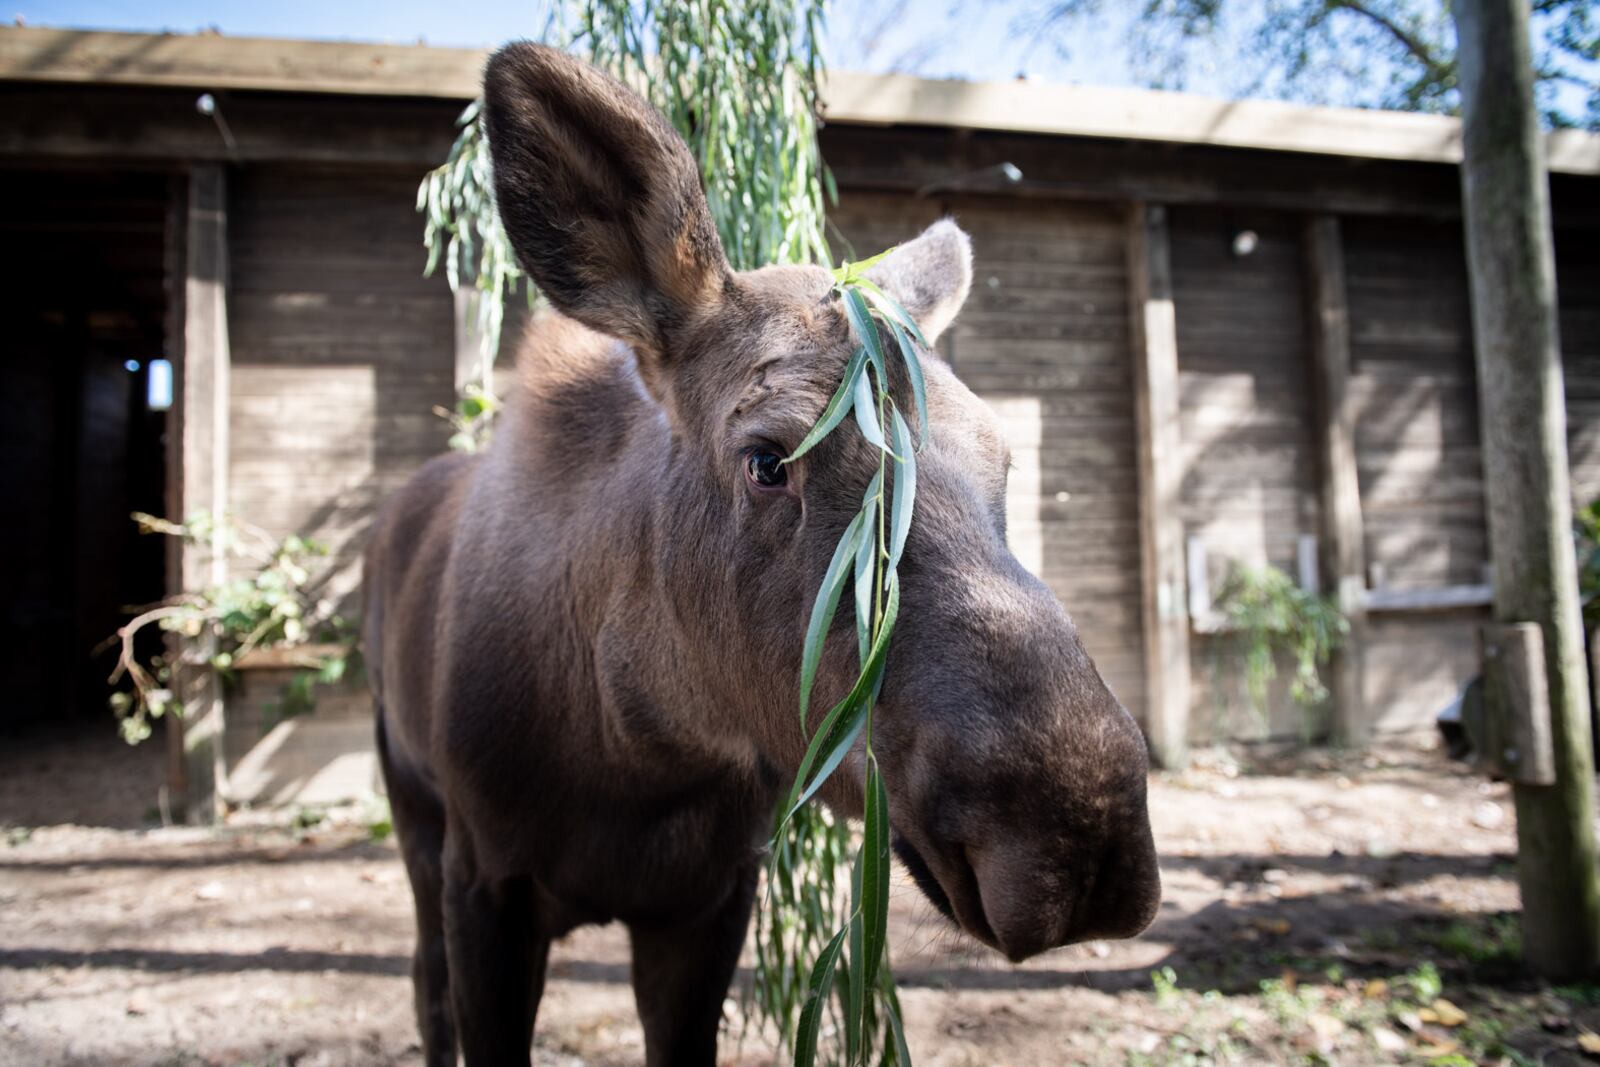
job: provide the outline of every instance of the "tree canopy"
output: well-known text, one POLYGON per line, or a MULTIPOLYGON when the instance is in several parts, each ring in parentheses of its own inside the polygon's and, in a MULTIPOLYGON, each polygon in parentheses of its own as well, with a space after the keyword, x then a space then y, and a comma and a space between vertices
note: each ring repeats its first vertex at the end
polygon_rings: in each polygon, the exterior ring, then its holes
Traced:
MULTIPOLYGON (((1453 114, 1459 111, 1455 43, 1447 0, 1141 0, 1137 16, 1128 23, 1129 58, 1139 81, 1157 88, 1188 89, 1198 75, 1208 75, 1227 95, 1262 96, 1308 102, 1453 114)), ((1600 19, 1595 0, 1534 0, 1532 8, 1539 108, 1547 126, 1600 129, 1600 19)), ((1014 23, 1018 32, 1070 56, 1073 33, 1108 16, 1108 0, 1047 0, 1025 7, 1014 23)))

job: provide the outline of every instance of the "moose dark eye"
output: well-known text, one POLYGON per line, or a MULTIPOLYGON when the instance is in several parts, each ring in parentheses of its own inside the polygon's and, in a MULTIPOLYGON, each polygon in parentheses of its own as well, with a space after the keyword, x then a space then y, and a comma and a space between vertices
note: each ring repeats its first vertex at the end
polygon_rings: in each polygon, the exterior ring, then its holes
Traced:
POLYGON ((762 489, 775 489, 783 487, 787 482, 787 471, 780 456, 770 451, 757 449, 747 453, 745 463, 746 475, 753 485, 762 489))

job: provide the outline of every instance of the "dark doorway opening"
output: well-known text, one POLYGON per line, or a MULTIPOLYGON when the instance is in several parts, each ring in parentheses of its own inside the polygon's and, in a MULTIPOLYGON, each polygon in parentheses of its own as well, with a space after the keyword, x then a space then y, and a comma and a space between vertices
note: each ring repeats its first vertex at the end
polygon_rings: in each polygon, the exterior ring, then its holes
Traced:
POLYGON ((107 677, 116 654, 103 643, 129 616, 129 608, 158 601, 167 593, 164 538, 139 534, 129 513, 165 514, 167 436, 175 366, 167 332, 166 255, 171 179, 163 172, 1 169, 0 282, 8 338, 0 388, 9 409, 0 421, 0 494, 11 516, 0 525, 0 552, 10 571, 0 650, 9 698, 0 705, 0 729, 101 716, 110 731, 107 677))

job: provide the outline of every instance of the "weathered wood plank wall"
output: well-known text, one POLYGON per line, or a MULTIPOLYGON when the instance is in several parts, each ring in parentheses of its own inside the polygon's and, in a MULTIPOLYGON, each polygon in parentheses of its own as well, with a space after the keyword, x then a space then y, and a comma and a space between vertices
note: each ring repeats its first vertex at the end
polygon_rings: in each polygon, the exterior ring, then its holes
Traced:
MULTIPOLYGON (((1257 211, 1192 207, 1170 210, 1181 402, 1180 418, 1185 475, 1179 496, 1186 530, 1204 545, 1212 593, 1219 589, 1233 563, 1254 567, 1270 564, 1297 575, 1300 536, 1317 532, 1316 481, 1308 323, 1304 302, 1302 226, 1298 217, 1257 211), (1233 239, 1244 230, 1256 234, 1257 244, 1248 255, 1236 255, 1233 239)), ((1278 691, 1271 720, 1262 725, 1243 699, 1230 635, 1207 635, 1191 642, 1191 733, 1198 741, 1220 735, 1295 735, 1300 729, 1298 711, 1278 691)))
MULTIPOLYGON (((1352 391, 1356 414, 1356 444, 1370 588, 1415 590, 1483 584, 1488 554, 1465 251, 1459 221, 1347 219, 1342 221, 1352 328, 1352 391)), ((1374 613, 1368 635, 1367 704, 1377 731, 1424 728, 1478 670, 1475 627, 1483 612, 1469 609, 1455 612, 1374 613)))
POLYGON ((335 555, 335 575, 329 593, 342 598, 355 587, 363 536, 375 510, 423 461, 443 450, 449 427, 431 408, 453 403, 453 303, 444 279, 422 277, 421 223, 412 206, 419 172, 381 170, 343 171, 256 167, 240 170, 234 183, 230 310, 233 347, 231 498, 236 514, 278 536, 297 532, 325 542, 335 555))

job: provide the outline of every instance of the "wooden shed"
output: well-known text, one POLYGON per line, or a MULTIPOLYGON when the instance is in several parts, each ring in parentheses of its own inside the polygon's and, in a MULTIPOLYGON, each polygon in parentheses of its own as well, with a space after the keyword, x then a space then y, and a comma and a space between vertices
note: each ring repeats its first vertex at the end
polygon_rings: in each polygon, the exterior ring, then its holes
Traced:
MULTIPOLYGON (((1459 182, 1459 123, 1445 117, 1210 100, 1168 93, 837 74, 828 80, 823 150, 842 191, 834 221, 859 254, 875 251, 950 213, 974 235, 978 274, 969 305, 941 348, 960 375, 1004 416, 1017 460, 1008 500, 1015 551, 1060 595, 1113 689, 1144 724, 1160 755, 1205 738, 1263 732, 1239 714, 1210 595, 1230 562, 1271 563, 1342 599, 1355 627, 1335 672, 1334 730, 1346 738, 1424 727, 1478 669, 1474 629, 1491 600, 1459 182)), ((449 429, 432 408, 450 402, 474 354, 446 283, 423 277, 416 184, 447 153, 460 107, 478 91, 481 51, 198 36, 164 36, 0 28, 0 236, 8 317, 22 340, 6 364, 6 395, 20 399, 0 457, 8 498, 28 504, 5 533, 11 558, 26 560, 0 643, 14 687, 13 720, 102 708, 104 693, 87 652, 124 605, 207 580, 198 561, 153 551, 131 533, 126 511, 227 510, 276 534, 307 533, 335 548, 334 595, 354 588, 363 533, 381 499, 444 444, 449 429), (164 359, 174 375, 171 409, 152 410, 151 361, 164 359)), ((1565 131, 1548 138, 1575 497, 1600 496, 1600 137, 1565 131)), ((347 700, 327 741, 304 757, 322 763, 364 738, 360 700, 347 700)), ((262 731, 237 708, 217 760, 225 779, 262 731)), ((1291 735, 1298 727, 1287 703, 1264 732, 1291 735)), ((221 700, 191 729, 200 736, 224 722, 221 700)), ((253 795, 284 796, 292 776, 253 795)))

